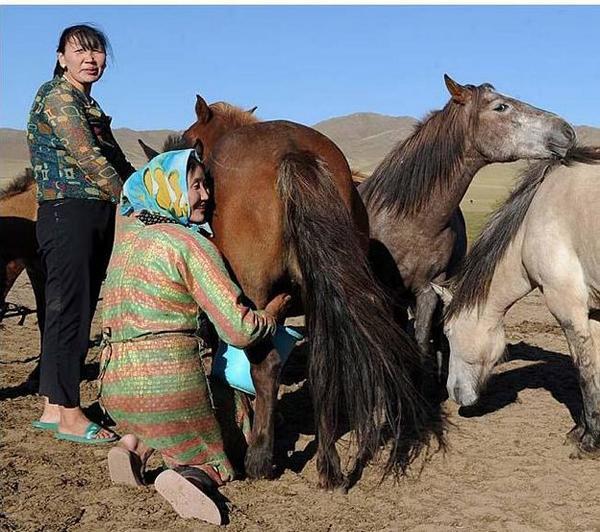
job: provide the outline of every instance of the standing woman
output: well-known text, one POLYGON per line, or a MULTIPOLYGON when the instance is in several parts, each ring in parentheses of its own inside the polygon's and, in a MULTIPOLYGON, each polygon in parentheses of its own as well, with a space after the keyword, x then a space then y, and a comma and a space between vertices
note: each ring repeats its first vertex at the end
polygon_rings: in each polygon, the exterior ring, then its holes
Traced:
POLYGON ((116 142, 110 128, 110 119, 91 96, 92 85, 101 78, 106 66, 108 41, 102 32, 86 24, 65 28, 59 40, 54 78, 41 86, 37 93, 30 113, 28 125, 28 142, 38 190, 38 209, 37 237, 46 275, 46 317, 42 349, 39 392, 44 398, 44 409, 39 421, 32 423, 38 429, 56 431, 56 438, 85 443, 105 443, 117 439, 112 432, 90 421, 81 409, 79 389, 81 373, 88 347, 91 322, 112 249, 114 236, 115 210, 124 180, 135 171, 116 142))

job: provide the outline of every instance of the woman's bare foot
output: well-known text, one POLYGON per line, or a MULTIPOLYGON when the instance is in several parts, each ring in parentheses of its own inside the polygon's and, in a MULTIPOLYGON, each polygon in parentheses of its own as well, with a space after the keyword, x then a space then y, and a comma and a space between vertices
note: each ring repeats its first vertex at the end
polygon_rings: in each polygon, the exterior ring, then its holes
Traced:
POLYGON ((112 482, 116 484, 123 484, 135 487, 144 485, 144 470, 147 461, 154 451, 133 434, 127 434, 121 438, 118 444, 109 451, 108 456, 108 460, 109 474, 112 482))
MULTIPOLYGON (((79 436, 84 436, 91 422, 91 421, 83 412, 80 407, 69 408, 61 406, 57 406, 60 412, 60 418, 58 428, 58 433, 79 436)), ((94 437, 96 439, 101 439, 113 437, 115 433, 103 427, 94 437)))
POLYGON ((60 409, 59 405, 49 403, 48 397, 44 397, 44 403, 42 415, 40 417, 39 421, 46 423, 60 423, 60 409))
POLYGON ((144 467, 147 461, 153 453, 154 449, 149 447, 141 440, 133 434, 125 434, 119 441, 117 445, 126 449, 131 452, 135 453, 140 459, 144 467))

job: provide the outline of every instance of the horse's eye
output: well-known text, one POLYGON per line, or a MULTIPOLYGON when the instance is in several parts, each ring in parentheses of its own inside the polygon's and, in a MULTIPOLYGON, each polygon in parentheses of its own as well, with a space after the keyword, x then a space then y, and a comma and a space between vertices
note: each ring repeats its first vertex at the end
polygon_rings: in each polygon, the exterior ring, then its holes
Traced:
POLYGON ((502 112, 508 109, 508 105, 503 103, 499 104, 494 108, 494 111, 501 112, 502 112))

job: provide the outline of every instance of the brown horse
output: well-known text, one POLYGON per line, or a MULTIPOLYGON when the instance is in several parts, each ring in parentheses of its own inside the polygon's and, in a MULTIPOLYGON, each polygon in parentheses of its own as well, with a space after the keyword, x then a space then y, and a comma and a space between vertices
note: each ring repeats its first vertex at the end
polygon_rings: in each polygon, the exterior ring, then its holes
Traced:
POLYGON ((462 86, 445 75, 445 80, 451 99, 442 110, 433 112, 419 125, 411 136, 396 146, 380 164, 369 179, 360 184, 358 188, 367 208, 371 233, 371 260, 388 291, 395 295, 395 299, 415 306, 415 333, 417 342, 424 353, 430 352, 433 316, 439 299, 429 283, 440 282, 453 273, 466 251, 465 225, 459 204, 477 171, 489 163, 563 156, 575 141, 575 133, 569 124, 557 116, 496 92, 490 84, 462 86))
POLYGON ((37 218, 36 186, 31 170, 27 169, 23 174, 11 181, 9 185, 0 190, 0 318, 6 306, 6 297, 16 279, 25 268, 30 279, 35 297, 39 328, 42 333, 44 324, 44 301, 45 277, 37 250, 37 242, 35 232, 35 225, 37 218))
MULTIPOLYGON (((429 409, 414 387, 411 374, 419 360, 417 348, 394 321, 389 304, 371 272, 366 251, 368 230, 363 205, 353 184, 347 161, 336 145, 325 136, 307 126, 285 121, 260 122, 247 112, 224 103, 208 104, 198 95, 196 106, 197 121, 182 135, 187 147, 201 141, 204 148, 205 162, 214 183, 215 210, 211 223, 217 244, 246 295, 257 308, 263 308, 273 294, 284 290, 300 294, 307 322, 310 357, 309 376, 318 436, 317 461, 320 487, 347 489, 335 443, 346 425, 354 430, 357 450, 354 473, 369 459, 379 457, 386 434, 391 444, 383 475, 401 473, 429 440, 432 426, 429 409)), ((248 349, 252 378, 256 389, 255 416, 250 445, 244 462, 249 477, 271 477, 273 469, 274 417, 281 361, 270 343, 248 349)))

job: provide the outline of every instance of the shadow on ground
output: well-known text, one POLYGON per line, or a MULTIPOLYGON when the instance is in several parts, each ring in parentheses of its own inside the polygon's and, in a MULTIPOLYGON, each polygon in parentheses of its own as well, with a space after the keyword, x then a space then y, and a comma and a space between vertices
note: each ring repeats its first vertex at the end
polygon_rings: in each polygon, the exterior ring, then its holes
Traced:
POLYGON ((542 388, 550 392, 554 399, 567 407, 574 422, 579 420, 582 410, 582 401, 578 381, 577 371, 569 356, 546 350, 523 342, 508 345, 508 354, 505 361, 515 361, 538 362, 526 366, 507 370, 492 376, 478 404, 471 407, 462 407, 458 410, 460 415, 466 417, 479 417, 499 410, 515 402, 520 392, 527 389, 537 389, 542 388))

